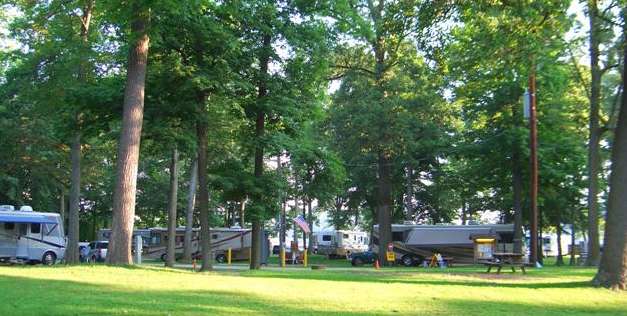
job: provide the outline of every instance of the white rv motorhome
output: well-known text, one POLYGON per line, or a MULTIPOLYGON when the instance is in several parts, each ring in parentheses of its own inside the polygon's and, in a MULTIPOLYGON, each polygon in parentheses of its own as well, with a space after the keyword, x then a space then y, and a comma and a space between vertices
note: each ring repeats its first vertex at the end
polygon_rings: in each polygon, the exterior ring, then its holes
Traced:
POLYGON ((50 213, 34 212, 30 206, 24 206, 16 211, 13 206, 3 204, 0 208, 0 262, 17 263, 42 263, 48 265, 52 265, 58 260, 63 260, 66 247, 66 241, 63 230, 62 220, 60 214, 54 213, 50 213))
POLYGON ((314 246, 318 254, 326 255, 330 258, 347 257, 351 254, 368 250, 368 246, 369 242, 368 233, 362 231, 342 230, 328 230, 326 231, 319 231, 314 234, 314 240, 315 242, 314 246))
MULTIPOLYGON (((231 249, 232 260, 248 260, 251 246, 251 229, 245 229, 237 227, 229 228, 211 228, 210 232, 211 244, 211 251, 216 261, 221 263, 226 261, 228 249, 231 249)), ((133 232, 133 236, 140 235, 143 239, 143 256, 148 259, 166 259, 167 243, 169 237, 167 228, 157 227, 146 229, 138 229, 133 232)), ((177 227, 176 232, 175 252, 177 256, 182 255, 184 248, 184 241, 185 227, 177 227)), ((196 252, 200 251, 200 228, 194 228, 192 232, 192 252, 196 252)), ((263 232, 265 236, 262 240, 262 263, 266 263, 269 252, 269 243, 267 233, 263 232)), ((111 229, 101 229, 98 233, 99 240, 108 240, 111 233, 111 229)))

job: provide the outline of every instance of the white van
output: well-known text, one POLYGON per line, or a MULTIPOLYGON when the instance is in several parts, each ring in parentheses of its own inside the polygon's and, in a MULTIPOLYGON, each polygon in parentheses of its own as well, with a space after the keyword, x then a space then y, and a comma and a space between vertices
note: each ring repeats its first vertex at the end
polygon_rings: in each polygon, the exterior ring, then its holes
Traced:
POLYGON ((0 262, 17 263, 42 263, 47 265, 51 265, 55 264, 57 260, 63 260, 66 247, 66 241, 63 230, 62 220, 60 215, 56 213, 49 213, 33 212, 32 208, 28 206, 23 206, 20 210, 16 211, 13 206, 7 205, 0 205, 0 262))

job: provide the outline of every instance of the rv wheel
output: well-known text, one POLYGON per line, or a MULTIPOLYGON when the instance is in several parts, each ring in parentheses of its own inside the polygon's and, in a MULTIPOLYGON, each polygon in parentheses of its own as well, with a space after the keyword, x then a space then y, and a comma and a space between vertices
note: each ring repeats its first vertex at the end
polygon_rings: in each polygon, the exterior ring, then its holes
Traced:
POLYGON ((410 267, 415 265, 416 261, 416 259, 414 256, 410 255, 404 255, 401 260, 404 266, 410 267))
POLYGON ((160 258, 161 260, 165 262, 167 259, 167 253, 165 253, 161 255, 160 258))
POLYGON ((49 252, 44 253, 44 254, 42 258, 42 264, 50 266, 55 264, 56 260, 56 255, 52 252, 49 251, 49 252))
POLYGON ((224 254, 220 254, 216 256, 216 260, 218 263, 222 263, 226 262, 226 256, 224 254))

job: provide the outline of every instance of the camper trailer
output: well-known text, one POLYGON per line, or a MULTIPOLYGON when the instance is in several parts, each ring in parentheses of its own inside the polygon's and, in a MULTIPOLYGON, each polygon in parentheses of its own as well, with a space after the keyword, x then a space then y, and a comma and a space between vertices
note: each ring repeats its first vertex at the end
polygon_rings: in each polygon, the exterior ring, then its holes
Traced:
MULTIPOLYGON (((231 249, 231 260, 249 260, 249 251, 251 247, 251 230, 234 227, 232 228, 213 228, 210 230, 211 244, 211 250, 217 262, 225 262, 228 249, 231 249)), ((166 228, 157 227, 155 228, 135 230, 133 234, 142 236, 143 242, 142 252, 145 258, 165 260, 167 255, 168 229, 166 228)), ((185 227, 178 227, 176 230, 176 252, 177 256, 182 254, 184 249, 184 241, 185 227)), ((195 227, 192 231, 192 253, 200 251, 200 229, 195 227)), ((264 232, 265 238, 262 239, 263 244, 262 253, 262 263, 266 263, 269 252, 269 247, 268 234, 264 232)), ((98 234, 98 238, 102 240, 108 240, 111 232, 110 229, 101 229, 98 234)))
MULTIPOLYGON (((487 237, 493 237, 496 241, 495 252, 513 252, 514 224, 496 224, 494 225, 392 225, 392 240, 396 259, 405 265, 410 266, 417 264, 436 253, 440 253, 444 257, 452 257, 456 263, 475 263, 474 238, 478 236, 487 237)), ((378 225, 374 225, 373 234, 373 252, 378 252, 378 225)))
POLYGON ((3 204, 0 208, 0 262, 15 263, 42 263, 48 265, 54 265, 56 261, 64 258, 66 243, 61 216, 55 213, 50 213, 34 212, 30 206, 23 206, 19 210, 15 210, 13 206, 3 204))
POLYGON ((314 234, 314 246, 318 254, 325 255, 330 258, 347 257, 352 253, 367 251, 369 241, 368 234, 362 231, 340 230, 330 230, 326 231, 321 231, 314 234))

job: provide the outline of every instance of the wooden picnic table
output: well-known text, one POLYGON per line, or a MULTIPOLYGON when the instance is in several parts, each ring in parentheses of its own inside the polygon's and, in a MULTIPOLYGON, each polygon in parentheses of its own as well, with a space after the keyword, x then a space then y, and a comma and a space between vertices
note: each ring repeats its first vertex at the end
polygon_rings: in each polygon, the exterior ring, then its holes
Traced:
POLYGON ((522 270, 523 274, 526 274, 525 265, 523 261, 524 255, 521 253, 493 253, 493 260, 483 263, 488 267, 487 274, 491 271, 492 267, 497 267, 497 274, 500 273, 503 266, 508 266, 512 268, 512 272, 516 272, 515 267, 518 266, 522 270))

